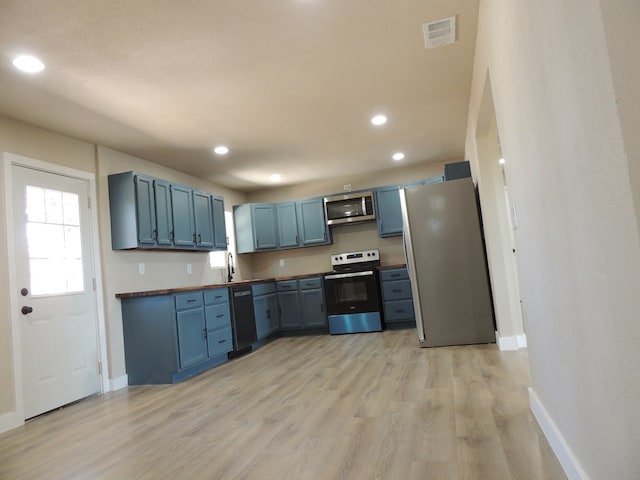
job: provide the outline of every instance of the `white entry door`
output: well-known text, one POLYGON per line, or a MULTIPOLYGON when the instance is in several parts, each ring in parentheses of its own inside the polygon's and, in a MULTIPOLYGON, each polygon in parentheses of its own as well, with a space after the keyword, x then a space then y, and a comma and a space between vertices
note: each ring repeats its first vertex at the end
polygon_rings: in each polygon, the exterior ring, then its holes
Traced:
POLYGON ((100 391, 98 356, 97 324, 89 213, 89 181, 50 173, 13 164, 11 172, 13 196, 13 223, 17 288, 15 294, 19 311, 12 313, 19 316, 24 410, 24 418, 30 418, 100 391))

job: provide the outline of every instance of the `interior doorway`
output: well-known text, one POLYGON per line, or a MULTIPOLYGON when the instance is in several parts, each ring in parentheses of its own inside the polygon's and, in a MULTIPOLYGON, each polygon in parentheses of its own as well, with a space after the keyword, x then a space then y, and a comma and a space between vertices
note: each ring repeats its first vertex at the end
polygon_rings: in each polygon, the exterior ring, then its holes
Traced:
POLYGON ((526 347, 526 339, 523 322, 518 281, 516 252, 514 240, 515 216, 515 207, 510 201, 506 182, 509 158, 503 159, 499 138, 490 77, 487 73, 479 115, 476 136, 479 169, 477 177, 480 196, 488 259, 497 325, 497 340, 499 348, 505 350, 526 347))

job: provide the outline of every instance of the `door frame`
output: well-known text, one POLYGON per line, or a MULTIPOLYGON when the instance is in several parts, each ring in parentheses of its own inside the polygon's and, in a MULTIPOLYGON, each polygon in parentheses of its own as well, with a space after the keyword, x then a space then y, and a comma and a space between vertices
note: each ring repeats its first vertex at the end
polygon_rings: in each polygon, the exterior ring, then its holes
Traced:
POLYGON ((14 313, 19 309, 14 292, 18 289, 16 270, 16 262, 14 257, 15 243, 13 212, 13 195, 12 166, 21 166, 57 175, 62 175, 88 181, 90 204, 89 214, 90 222, 90 232, 89 245, 95 282, 95 303, 98 359, 99 365, 98 369, 100 392, 104 393, 110 390, 107 352, 106 329, 101 262, 101 254, 97 205, 97 195, 95 174, 3 151, 0 172, 4 180, 5 199, 5 220, 8 264, 9 296, 7 315, 10 320, 12 343, 13 378, 14 388, 14 411, 0 415, 0 433, 24 424, 24 393, 22 377, 22 346, 19 319, 14 313))

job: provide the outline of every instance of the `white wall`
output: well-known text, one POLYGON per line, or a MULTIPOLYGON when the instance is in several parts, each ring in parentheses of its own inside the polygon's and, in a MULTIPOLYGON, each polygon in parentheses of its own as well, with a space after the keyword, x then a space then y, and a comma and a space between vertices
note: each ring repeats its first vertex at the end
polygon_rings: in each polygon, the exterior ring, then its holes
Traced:
POLYGON ((512 201, 518 210, 519 228, 515 233, 521 294, 524 303, 532 378, 532 397, 539 417, 570 477, 598 479, 636 479, 640 471, 640 376, 636 373, 640 360, 640 246, 637 203, 640 181, 637 177, 638 100, 637 35, 633 30, 639 17, 637 3, 589 0, 579 2, 481 0, 466 148, 474 169, 478 169, 477 127, 487 71, 490 75, 498 129, 512 201), (609 55, 607 40, 614 49, 624 44, 627 57, 635 56, 636 64, 623 68, 624 56, 609 55), (619 17, 635 19, 616 23, 611 20, 619 17), (609 26, 604 29, 601 3, 609 26), (637 40, 628 44, 620 40, 629 38, 637 40))

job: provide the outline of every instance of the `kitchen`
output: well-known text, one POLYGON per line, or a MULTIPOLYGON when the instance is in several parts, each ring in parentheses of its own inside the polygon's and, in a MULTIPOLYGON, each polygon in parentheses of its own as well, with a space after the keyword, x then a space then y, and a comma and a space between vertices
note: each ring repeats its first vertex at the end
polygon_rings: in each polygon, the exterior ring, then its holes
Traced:
MULTIPOLYGON (((117 293, 122 303, 126 365, 130 384, 177 382, 217 365, 253 349, 281 332, 327 333, 334 334, 374 332, 402 325, 411 329, 417 324, 419 341, 429 346, 457 345, 495 342, 495 328, 475 192, 468 162, 446 163, 443 174, 415 183, 393 186, 294 202, 237 205, 233 208, 237 251, 276 250, 284 253, 293 241, 299 248, 332 243, 335 230, 376 222, 380 236, 404 236, 408 271, 400 264, 382 264, 379 249, 361 249, 331 254, 332 275, 319 270, 307 275, 258 277, 250 282, 230 283, 231 290, 219 285, 196 285, 186 288, 117 293), (412 212, 425 202, 435 205, 430 213, 412 212), (386 284, 395 277, 407 279, 404 293, 398 282, 386 284), (433 192, 430 197, 412 201, 413 195, 433 192), (404 229, 398 222, 406 202, 404 229), (452 291, 453 301, 438 303, 452 291), (421 227, 436 222, 439 229, 421 227), (380 266, 396 268, 378 273, 380 266), (429 243, 426 260, 420 258, 429 243), (292 220, 295 232, 287 233, 292 220), (455 251, 447 247, 457 243, 455 251)), ((112 243, 113 250, 144 248, 163 250, 194 248, 227 251, 222 198, 191 189, 185 215, 179 211, 186 187, 132 172, 108 176, 112 243), (183 234, 178 222, 196 213, 194 222, 183 234), (203 211, 193 210, 204 198, 203 211)), ((232 253, 227 254, 227 278, 232 281, 235 270, 232 253)), ((46 411, 46 404, 33 413, 46 411)), ((286 259, 280 258, 277 264, 283 266, 286 259)))
MULTIPOLYGON (((225 268, 211 267, 202 253, 174 252, 169 256, 147 251, 113 252, 110 245, 107 176, 133 170, 224 196, 226 208, 253 201, 280 201, 342 191, 346 183, 357 189, 428 178, 435 174, 428 163, 390 163, 395 146, 381 141, 398 134, 399 116, 390 116, 390 129, 369 130, 368 119, 390 98, 376 95, 378 91, 393 92, 405 112, 419 104, 435 116, 438 128, 424 142, 437 142, 449 131, 458 131, 459 153, 443 158, 437 149, 426 155, 437 163, 469 158, 480 187, 492 280, 499 280, 494 292, 498 330, 509 348, 520 348, 526 324, 528 361, 532 374, 528 392, 530 407, 571 478, 635 478, 640 468, 636 453, 638 442, 637 378, 638 296, 632 287, 638 285, 637 146, 637 55, 629 45, 637 45, 637 7, 630 2, 522 3, 501 0, 470 2, 479 16, 459 29, 460 40, 476 37, 476 45, 465 62, 448 55, 456 46, 434 51, 447 67, 392 69, 391 79, 381 77, 400 58, 401 41, 412 38, 413 27, 404 24, 394 35, 389 25, 405 14, 391 8, 371 27, 374 6, 349 2, 335 29, 322 30, 330 16, 321 15, 324 2, 300 2, 290 9, 313 7, 311 19, 291 30, 282 27, 284 11, 243 10, 236 1, 243 23, 232 25, 232 16, 209 16, 193 10, 198 32, 238 33, 233 44, 254 54, 242 59, 252 70, 238 82, 222 82, 213 90, 213 77, 189 90, 183 85, 198 74, 184 69, 185 62, 168 63, 167 58, 182 58, 182 49, 202 52, 202 45, 185 38, 186 11, 160 22, 136 25, 136 19, 146 18, 140 2, 123 15, 118 6, 104 3, 98 20, 77 21, 75 14, 28 1, 8 3, 2 14, 2 43, 7 61, 1 70, 0 150, 95 176, 94 232, 100 247, 95 290, 104 307, 97 312, 101 326, 100 364, 103 391, 125 391, 127 385, 120 304, 115 293, 226 282, 225 268), (321 176, 326 165, 318 158, 285 169, 282 159, 296 159, 305 130, 315 148, 336 153, 356 143, 373 147, 356 162, 336 154, 343 171, 332 180, 321 176), (430 97, 423 80, 419 102, 406 99, 407 80, 454 66, 454 78, 464 79, 464 95, 430 97), (35 51, 48 44, 57 61, 48 64, 43 77, 16 75, 9 61, 26 31, 30 33, 35 51), (335 39, 341 47, 333 57, 343 68, 356 58, 373 58, 372 68, 359 69, 356 83, 373 105, 349 97, 348 80, 340 68, 323 68, 315 62, 335 39), (221 140, 210 134, 225 125, 240 125, 247 132, 263 134, 235 156, 216 157, 208 150, 221 140), (298 192, 284 182, 273 191, 260 191, 258 179, 274 173, 309 174, 310 168, 319 175, 298 192), (182 95, 204 91, 214 96, 226 118, 211 124, 188 109, 201 102, 182 95), (222 184, 230 178, 220 171, 208 179, 195 151, 208 156, 211 163, 248 175, 249 191, 222 184), (149 63, 133 61, 148 58, 153 45, 140 41, 141 33, 161 30, 163 74, 155 75, 149 63), (289 137, 278 151, 259 153, 260 165, 248 165, 246 154, 262 144, 274 146, 274 136, 264 133, 270 126, 289 137), (86 71, 68 70, 62 76, 73 84, 47 83, 63 65, 100 60, 86 71), (282 71, 290 78, 279 91, 272 75, 254 90, 246 86, 251 77, 282 71), (169 70, 181 74, 180 90, 174 95, 161 94, 169 70), (496 202, 504 198, 503 169, 513 204, 500 218, 496 202), (118 63, 141 75, 107 79, 118 63), (281 119, 299 118, 293 112, 310 113, 295 132, 281 119), (517 264, 517 283, 493 274, 517 264), (353 141, 334 141, 341 119, 353 141), (282 34, 277 44, 265 40, 270 25, 282 34), (458 128, 447 122, 456 107, 462 107, 458 128), (327 98, 349 109, 343 116, 329 108, 327 98), (82 107, 92 87, 99 91, 98 101, 82 107), (383 156, 389 167, 373 174, 373 164, 383 156), (140 47, 132 52, 114 43, 129 40, 140 47), (338 34, 362 32, 354 45, 338 34), (275 46, 286 46, 286 54, 270 61, 275 46), (516 252, 496 232, 515 237, 516 252), (315 110, 307 100, 318 97, 325 103, 315 110), (60 53, 66 38, 75 48, 66 54, 60 53), (228 100, 241 99, 247 110, 236 109, 228 100), (159 119, 173 120, 172 126, 158 130, 159 119), (306 32, 312 35, 310 44, 296 41, 306 32), (172 158, 191 173, 169 167, 172 158), (364 173, 350 170, 356 163, 367 165, 364 173), (310 86, 313 94, 306 98, 298 87, 310 86), (198 139, 208 145, 206 151, 192 147, 198 139), (312 54, 297 56, 306 44, 312 54), (247 26, 260 25, 251 38, 247 26), (378 42, 389 32, 394 42, 378 42), (521 288, 522 296, 511 294, 515 285, 521 288), (119 34, 132 26, 133 37, 119 34), (507 163, 501 168, 495 161, 503 156, 507 163), (262 122, 257 111, 270 112, 262 122), (129 140, 135 148, 123 154, 129 140), (263 170, 270 163, 279 170, 263 170), (173 98, 175 107, 163 108, 173 98), (329 97, 318 95, 326 87, 329 97)), ((2 207, 1 304, 6 306, 0 325, 0 430, 22 425, 17 312, 21 309, 19 290, 11 287, 13 230, 2 207)), ((236 255, 236 279, 314 271, 334 252, 321 246, 285 252, 236 255)), ((370 238, 391 263, 402 263, 402 248, 397 239, 370 238)), ((371 237, 359 226, 340 234, 338 251, 349 251, 371 237)), ((421 1, 404 11, 414 24, 453 13, 446 9, 426 15, 421 1)), ((421 114, 405 118, 406 139, 417 140, 428 128, 417 127, 421 114)), ((347 432, 354 437, 373 432, 351 424, 347 432)), ((207 52, 232 50, 229 43, 221 42, 207 52)), ((2 172, 6 192, 11 186, 6 166, 2 172)), ((232 64, 214 65, 221 76, 232 64)))

